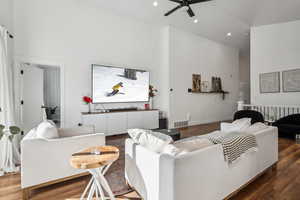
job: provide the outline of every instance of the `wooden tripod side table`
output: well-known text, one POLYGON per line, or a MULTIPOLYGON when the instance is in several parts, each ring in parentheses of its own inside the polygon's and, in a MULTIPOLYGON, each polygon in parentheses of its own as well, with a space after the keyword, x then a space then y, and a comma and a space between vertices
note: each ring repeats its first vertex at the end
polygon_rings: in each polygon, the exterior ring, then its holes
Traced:
POLYGON ((114 195, 107 181, 104 176, 107 171, 112 164, 119 158, 119 148, 112 146, 101 146, 97 147, 91 147, 80 152, 73 154, 70 160, 71 166, 78 169, 84 169, 88 171, 92 176, 90 181, 84 191, 80 199, 81 200, 85 199, 90 200, 94 198, 94 195, 98 199, 104 200, 106 199, 115 200, 114 195), (105 197, 105 191, 109 197, 105 197))

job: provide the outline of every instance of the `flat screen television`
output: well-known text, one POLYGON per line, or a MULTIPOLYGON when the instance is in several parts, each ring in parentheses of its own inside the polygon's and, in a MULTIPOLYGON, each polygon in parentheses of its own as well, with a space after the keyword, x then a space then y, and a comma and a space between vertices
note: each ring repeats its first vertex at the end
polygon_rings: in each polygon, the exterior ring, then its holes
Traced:
POLYGON ((92 93, 93 103, 110 103, 133 102, 145 102, 149 100, 149 85, 150 73, 146 71, 134 69, 124 68, 92 64, 92 93))

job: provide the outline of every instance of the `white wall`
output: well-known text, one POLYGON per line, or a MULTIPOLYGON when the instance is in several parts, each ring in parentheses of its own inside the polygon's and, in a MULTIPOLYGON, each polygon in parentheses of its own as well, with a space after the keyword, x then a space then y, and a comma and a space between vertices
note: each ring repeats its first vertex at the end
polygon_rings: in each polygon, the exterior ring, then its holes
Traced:
POLYGON ((232 119, 234 111, 236 110, 236 103, 238 98, 239 82, 239 51, 236 49, 228 47, 202 37, 172 28, 171 27, 170 34, 170 86, 173 90, 170 97, 170 105, 171 125, 176 121, 188 120, 188 115, 190 115, 190 120, 189 124, 199 124, 216 121, 232 119), (223 89, 230 92, 230 94, 226 95, 226 99, 222 100, 222 94, 194 94, 188 93, 188 88, 192 88, 192 74, 201 74, 201 78, 202 80, 211 82, 211 76, 217 76, 222 78, 223 89))
MULTIPOLYGON (((132 18, 117 15, 103 10, 92 1, 66 0, 28 0, 17 2, 14 9, 14 25, 16 37, 15 50, 15 56, 18 61, 31 62, 38 64, 55 65, 63 66, 65 96, 64 100, 65 110, 65 127, 76 126, 81 120, 80 111, 87 111, 87 107, 81 101, 82 96, 91 94, 91 64, 96 63, 144 69, 151 71, 151 83, 160 90, 154 102, 155 107, 166 112, 173 121, 186 119, 187 113, 191 114, 192 124, 231 119, 236 106, 238 90, 238 50, 231 48, 192 34, 187 33, 168 27, 160 27, 156 25, 145 23, 132 18), (210 80, 212 76, 220 76, 223 80, 224 89, 230 92, 225 101, 222 100, 221 95, 214 95, 188 94, 186 89, 191 87, 192 82, 191 77, 193 73, 201 73, 206 80, 210 80), (171 87, 175 90, 171 95, 169 91, 171 87)), ((122 107, 132 105, 142 107, 144 104, 117 104, 109 105, 105 104, 105 107, 122 107)))
POLYGON ((250 50, 248 51, 240 51, 239 58, 239 79, 240 83, 239 88, 240 86, 239 96, 239 100, 243 100, 245 103, 249 104, 250 102, 250 50))
POLYGON ((278 105, 300 105, 300 93, 284 93, 264 94, 260 94, 259 87, 259 74, 262 73, 282 71, 292 69, 300 68, 300 21, 295 21, 291 22, 255 27, 251 28, 251 104, 278 105))
MULTIPOLYGON (((160 89, 156 79, 158 72, 155 70, 160 68, 157 58, 159 51, 159 40, 161 33, 158 27, 128 18, 103 11, 91 1, 57 0, 27 0, 18 2, 15 7, 15 27, 16 37, 15 54, 17 59, 25 61, 29 60, 33 62, 36 60, 49 63, 54 62, 64 67, 65 81, 65 126, 75 126, 81 121, 80 112, 89 109, 81 101, 83 95, 87 95, 91 94, 91 64, 95 63, 102 64, 109 64, 119 66, 124 66, 149 70, 151 74, 153 84, 160 89)), ((127 105, 114 105, 117 107, 129 106, 127 105)), ((105 105, 107 107, 111 107, 112 105, 105 105)), ((143 106, 143 104, 138 104, 138 106, 143 106)))
POLYGON ((0 0, 0 25, 3 25, 7 28, 12 31, 13 23, 12 25, 13 19, 13 0, 0 0))

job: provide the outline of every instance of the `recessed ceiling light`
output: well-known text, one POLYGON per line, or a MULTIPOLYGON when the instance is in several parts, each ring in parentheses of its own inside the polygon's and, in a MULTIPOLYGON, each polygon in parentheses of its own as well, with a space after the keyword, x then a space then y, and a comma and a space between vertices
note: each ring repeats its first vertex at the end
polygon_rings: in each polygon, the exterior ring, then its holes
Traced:
POLYGON ((198 23, 198 19, 194 19, 193 21, 194 23, 198 23))
POLYGON ((227 33, 227 37, 229 37, 233 35, 231 34, 233 33, 229 32, 227 33))
POLYGON ((157 7, 158 6, 158 2, 156 1, 154 1, 153 4, 154 7, 157 7))

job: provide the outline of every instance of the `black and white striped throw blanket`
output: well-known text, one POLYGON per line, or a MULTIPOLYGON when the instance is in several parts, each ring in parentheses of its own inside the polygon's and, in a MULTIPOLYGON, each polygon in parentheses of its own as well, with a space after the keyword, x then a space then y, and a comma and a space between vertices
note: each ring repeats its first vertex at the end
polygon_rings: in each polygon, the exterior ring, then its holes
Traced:
POLYGON ((252 150, 256 151, 257 149, 257 143, 256 138, 253 134, 249 134, 240 132, 235 132, 229 133, 220 132, 211 135, 207 135, 207 137, 212 143, 217 144, 221 144, 223 148, 223 151, 225 159, 229 164, 231 164, 235 161, 240 158, 242 154, 246 153, 248 151, 252 150))

